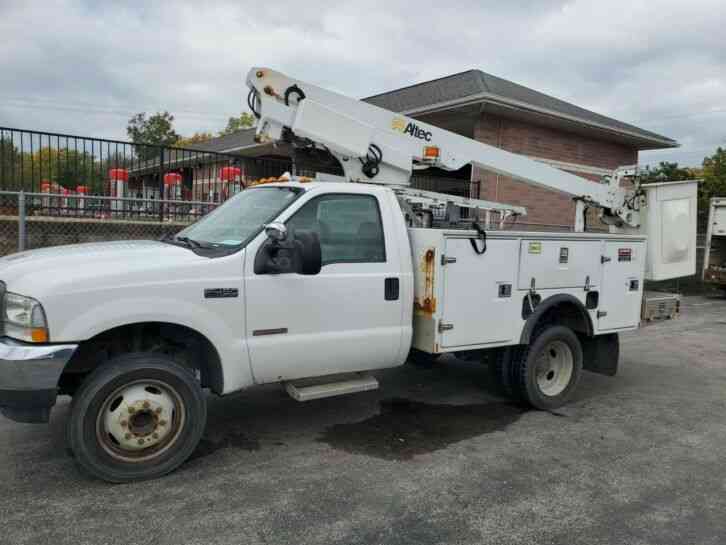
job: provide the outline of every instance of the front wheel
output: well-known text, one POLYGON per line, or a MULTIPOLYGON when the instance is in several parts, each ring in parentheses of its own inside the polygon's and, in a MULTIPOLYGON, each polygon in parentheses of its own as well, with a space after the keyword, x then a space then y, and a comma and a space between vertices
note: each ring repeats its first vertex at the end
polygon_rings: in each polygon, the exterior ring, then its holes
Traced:
POLYGON ((524 399, 535 408, 549 410, 557 409, 566 403, 576 388, 581 376, 583 363, 583 353, 581 345, 575 333, 565 326, 552 326, 545 329, 526 347, 512 364, 512 373, 513 385, 524 399))
POLYGON ((118 483, 156 478, 173 471, 191 455, 200 440, 206 424, 206 401, 198 380, 191 371, 164 355, 138 353, 120 356, 109 361, 91 373, 74 396, 68 427, 69 445, 77 461, 86 472, 102 480, 118 483))

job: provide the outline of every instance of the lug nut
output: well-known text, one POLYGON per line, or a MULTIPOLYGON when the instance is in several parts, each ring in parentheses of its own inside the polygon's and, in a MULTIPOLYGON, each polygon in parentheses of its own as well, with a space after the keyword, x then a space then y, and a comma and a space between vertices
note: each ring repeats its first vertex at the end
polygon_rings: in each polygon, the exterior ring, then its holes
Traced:
POLYGON ((128 423, 126 420, 122 420, 120 424, 123 427, 127 427, 128 423))
POLYGON ((127 433, 125 436, 126 441, 127 440, 130 440, 132 438, 132 434, 131 433, 127 433))
POLYGON ((142 439, 141 437, 139 440, 138 438, 138 443, 139 445, 143 445, 144 441, 143 437, 142 439))
POLYGON ((158 439, 159 437, 157 433, 153 433, 152 436, 153 439, 158 439))
POLYGON ((164 426, 166 425, 166 421, 165 420, 161 420, 159 423, 160 426, 164 426))
POLYGON ((163 413, 162 412, 162 408, 160 407, 159 407, 156 409, 156 413, 159 414, 163 413))
POLYGON ((147 409, 151 406, 150 405, 148 401, 144 401, 143 406, 143 407, 147 409))

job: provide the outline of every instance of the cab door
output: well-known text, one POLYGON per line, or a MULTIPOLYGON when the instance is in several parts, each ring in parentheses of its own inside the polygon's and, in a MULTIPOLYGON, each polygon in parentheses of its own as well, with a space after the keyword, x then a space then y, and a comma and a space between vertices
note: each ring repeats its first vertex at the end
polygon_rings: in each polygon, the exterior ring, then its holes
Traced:
POLYGON ((286 222, 288 232, 313 231, 320 237, 323 263, 321 272, 313 276, 294 274, 256 275, 252 266, 256 252, 264 239, 263 233, 247 254, 245 268, 247 329, 246 333, 255 382, 261 383, 386 367, 396 365, 403 331, 402 324, 403 311, 399 286, 400 272, 394 240, 381 214, 381 203, 376 195, 357 193, 328 193, 309 198, 286 222))

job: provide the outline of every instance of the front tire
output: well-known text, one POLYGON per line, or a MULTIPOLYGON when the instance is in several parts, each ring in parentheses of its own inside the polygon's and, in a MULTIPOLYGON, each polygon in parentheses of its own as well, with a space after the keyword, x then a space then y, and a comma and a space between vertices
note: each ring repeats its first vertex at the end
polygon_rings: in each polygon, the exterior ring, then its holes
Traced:
POLYGON ((167 356, 158 354, 137 353, 123 355, 112 359, 93 371, 75 394, 68 423, 68 442, 77 462, 90 475, 109 482, 119 483, 157 478, 174 470, 190 456, 198 444, 206 425, 206 401, 199 382, 192 372, 167 356))
POLYGON ((579 340, 573 331, 563 326, 550 326, 545 329, 526 347, 512 364, 513 388, 533 407, 543 410, 555 410, 567 402, 578 385, 582 373, 583 353, 579 340))

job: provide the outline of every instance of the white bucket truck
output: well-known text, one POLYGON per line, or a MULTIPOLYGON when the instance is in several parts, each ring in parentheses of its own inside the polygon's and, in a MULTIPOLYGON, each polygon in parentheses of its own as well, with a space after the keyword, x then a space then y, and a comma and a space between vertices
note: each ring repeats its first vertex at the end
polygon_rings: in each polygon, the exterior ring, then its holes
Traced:
POLYGON ((248 74, 249 102, 258 119, 258 138, 326 149, 338 160, 345 175, 337 181, 283 181, 247 189, 172 239, 164 241, 116 242, 49 248, 11 255, 0 260, 3 337, 0 341, 0 407, 6 416, 24 422, 46 422, 59 393, 73 396, 67 431, 71 450, 81 466, 93 476, 114 482, 153 478, 178 468, 196 448, 207 421, 204 387, 221 396, 263 383, 280 382, 299 401, 377 388, 371 371, 451 353, 468 360, 491 359, 502 383, 515 396, 540 409, 554 409, 567 401, 585 369, 613 375, 618 367, 618 333, 639 327, 644 282, 695 273, 696 186, 691 181, 641 188, 632 169, 621 169, 599 184, 260 67, 248 74), (537 233, 489 229, 460 219, 458 211, 466 207, 491 220, 527 213, 521 207, 419 191, 408 187, 412 170, 433 167, 455 171, 468 163, 568 194, 578 199, 575 233, 537 233), (611 233, 585 233, 585 209, 596 206, 611 233))

